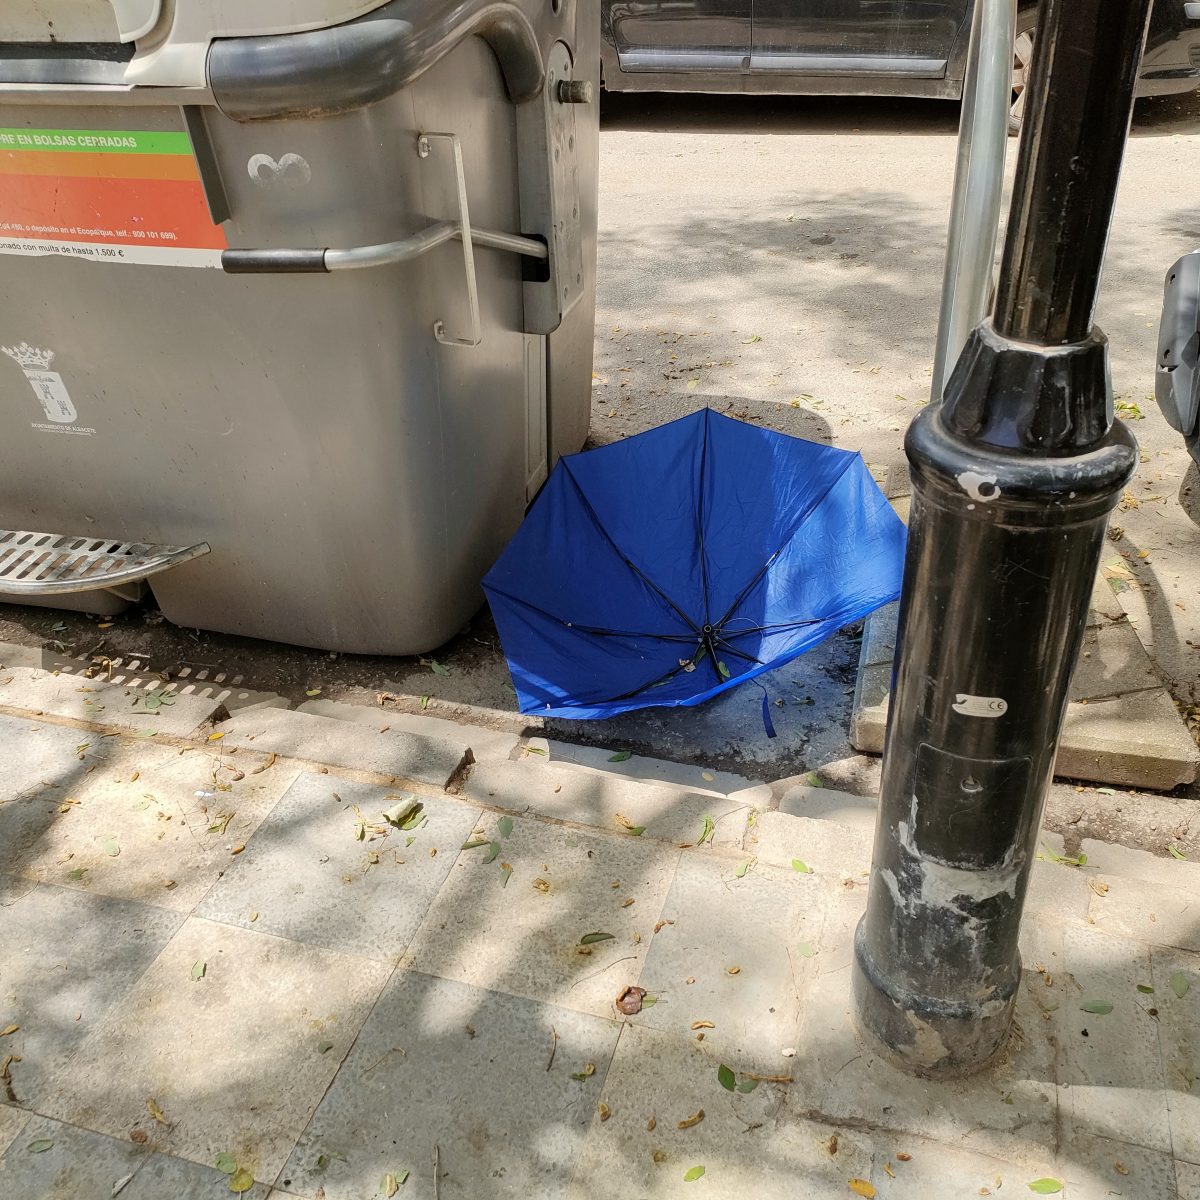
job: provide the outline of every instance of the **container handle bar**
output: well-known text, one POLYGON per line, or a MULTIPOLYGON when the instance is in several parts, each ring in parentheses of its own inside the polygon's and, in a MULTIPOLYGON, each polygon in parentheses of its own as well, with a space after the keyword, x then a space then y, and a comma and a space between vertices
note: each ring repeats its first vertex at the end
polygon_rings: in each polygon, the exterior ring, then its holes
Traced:
POLYGON ((417 153, 422 160, 430 157, 432 139, 447 141, 453 156, 457 220, 438 222, 407 238, 387 243, 341 249, 233 249, 222 252, 221 264, 226 273, 323 273, 407 262, 453 239, 461 240, 471 329, 467 338, 449 336, 443 320, 434 321, 433 336, 442 344, 470 347, 478 346, 482 338, 474 247, 478 244, 542 260, 548 259, 548 244, 535 238, 471 228, 461 144, 455 133, 422 133, 417 140, 417 153))
MULTIPOLYGON (((341 249, 229 249, 222 253, 221 264, 226 273, 320 273, 396 264, 407 262, 448 241, 461 237, 461 229, 456 222, 443 220, 405 239, 384 243, 341 249)), ((471 229, 473 245, 493 248, 544 261, 549 257, 546 243, 536 238, 476 228, 471 229)))

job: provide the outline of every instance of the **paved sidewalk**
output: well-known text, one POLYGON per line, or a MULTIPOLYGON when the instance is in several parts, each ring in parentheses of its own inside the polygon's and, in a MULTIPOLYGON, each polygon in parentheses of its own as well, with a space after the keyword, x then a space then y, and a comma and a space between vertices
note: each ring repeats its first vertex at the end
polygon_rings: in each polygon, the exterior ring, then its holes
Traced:
POLYGON ((232 722, 215 702, 18 669, 0 670, 0 846, 0 1054, 8 1103, 0 1103, 0 1197, 15 1200, 189 1200, 242 1190, 255 1200, 277 1197, 606 1200, 750 1196, 760 1200, 1023 1196, 1035 1180, 1059 1181, 1065 1198, 1200 1199, 1200 921, 1193 915, 1200 865, 1088 842, 1083 866, 1066 865, 1052 836, 1035 868, 1024 934, 1025 975, 1012 1042, 1000 1064, 972 1080, 937 1084, 911 1079, 872 1057, 849 1022, 850 938, 866 899, 873 809, 869 800, 802 785, 779 797, 750 779, 368 709, 242 710, 232 722), (619 1013, 617 995, 631 985, 646 989, 640 1012, 619 1013), (394 808, 409 793, 421 806, 410 818, 394 808))

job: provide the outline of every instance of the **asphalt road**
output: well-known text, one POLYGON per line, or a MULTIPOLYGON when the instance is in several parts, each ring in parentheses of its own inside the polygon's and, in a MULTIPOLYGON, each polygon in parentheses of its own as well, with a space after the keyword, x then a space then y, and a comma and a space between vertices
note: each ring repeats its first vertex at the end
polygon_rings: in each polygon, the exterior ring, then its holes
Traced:
MULTIPOLYGON (((602 112, 601 219, 592 442, 611 441, 708 403, 753 421, 861 451, 880 472, 900 454, 903 431, 928 394, 955 147, 957 106, 938 102, 824 98, 605 96, 602 112)), ((1097 319, 1111 339, 1114 387, 1144 447, 1143 466, 1116 521, 1124 531, 1111 553, 1125 555, 1136 584, 1121 597, 1169 686, 1180 701, 1200 702, 1200 487, 1184 450, 1151 401, 1162 278, 1177 256, 1200 245, 1200 97, 1139 102, 1097 319)), ((30 608, 0 607, 0 640, 59 647, 62 654, 138 655, 160 669, 205 665, 297 699, 319 688, 324 698, 368 702, 385 690, 448 713, 457 703, 515 712, 515 701, 486 611, 456 640, 431 656, 451 670, 446 676, 415 660, 341 656, 174 628, 137 609, 102 631, 88 618, 30 608)), ((852 633, 838 637, 767 680, 781 737, 770 742, 760 730, 761 692, 747 686, 700 710, 650 711, 605 723, 573 723, 563 734, 674 758, 703 758, 773 779, 849 754, 845 732, 858 649, 852 633)))

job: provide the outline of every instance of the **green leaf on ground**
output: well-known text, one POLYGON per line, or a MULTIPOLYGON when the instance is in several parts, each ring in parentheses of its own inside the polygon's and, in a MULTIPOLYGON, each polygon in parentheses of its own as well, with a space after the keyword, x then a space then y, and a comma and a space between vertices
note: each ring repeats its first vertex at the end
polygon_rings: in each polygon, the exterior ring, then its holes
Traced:
POLYGON ((816 955, 816 949, 811 943, 803 942, 798 945, 797 950, 801 957, 810 958, 816 955))
POLYGON ((742 340, 741 344, 752 344, 761 342, 763 340, 761 335, 754 334, 747 338, 742 340))
POLYGON ((1096 789, 1097 794, 1112 795, 1116 795, 1116 789, 1111 787, 1101 787, 1096 789))
POLYGON ((792 859, 791 864, 792 868, 797 872, 803 874, 808 874, 813 873, 813 869, 802 860, 798 859, 792 859))
POLYGON ((250 1172, 243 1167, 238 1167, 230 1177, 228 1187, 231 1192, 240 1194, 249 1191, 254 1185, 254 1179, 250 1172))
POLYGON ((1030 1191, 1040 1195, 1050 1195, 1062 1193, 1064 1184, 1059 1180, 1047 1177, 1030 1182, 1027 1186, 1030 1191))
POLYGON ((615 935, 607 932, 598 932, 587 933, 580 939, 579 944, 585 946, 594 944, 614 939, 615 935))
POLYGON ((717 1075, 719 1084, 726 1090, 731 1092, 735 1090, 736 1084, 736 1079, 735 1074, 727 1065, 719 1064, 717 1075))
POLYGON ((420 706, 423 711, 427 709, 431 699, 431 695, 425 694, 420 697, 420 706))
POLYGON ((462 850, 470 850, 492 845, 488 839, 477 839, 468 840, 459 848, 462 850))
POLYGON ((1090 1000, 1081 1005, 1082 1011, 1098 1015, 1105 1015, 1110 1014, 1113 1010, 1113 1005, 1110 1001, 1102 1000, 1090 1000))
POLYGON ((506 888, 509 881, 513 873, 513 869, 511 865, 506 863, 501 863, 501 884, 502 888, 506 888))
POLYGON ((735 871, 735 878, 743 878, 747 872, 750 864, 748 860, 746 861, 740 862, 735 871))
POLYGON ((218 1170, 227 1175, 232 1175, 236 1169, 236 1161, 233 1155, 226 1152, 218 1154, 213 1164, 218 1170))
POLYGON ((1146 994, 1154 994, 1155 989, 1152 986, 1144 984, 1137 984, 1136 988, 1139 993, 1146 994))
POLYGON ((483 861, 485 865, 492 863, 498 856, 501 850, 501 845, 497 842, 489 842, 489 853, 484 857, 483 861))
POLYGON ((69 879, 76 881, 81 881, 89 869, 85 867, 79 867, 73 869, 67 873, 69 879))
POLYGON ((103 841, 101 847, 108 856, 115 857, 120 854, 120 848, 117 842, 111 838, 103 841))
POLYGON ((528 745, 523 747, 524 753, 529 754, 534 754, 547 757, 549 756, 546 748, 538 746, 528 745))
POLYGON ((49 1139, 38 1139, 29 1143, 27 1149, 32 1153, 41 1153, 50 1149, 55 1143, 49 1139))
POLYGON ((1177 998, 1181 999, 1186 995, 1190 988, 1190 984, 1187 978, 1181 972, 1177 972, 1171 976, 1170 984, 1172 989, 1177 998))
POLYGON ((201 960, 194 963, 191 969, 190 976, 193 981, 198 981, 204 977, 206 973, 206 962, 201 960))
POLYGON ((695 845, 700 846, 711 842, 715 831, 715 823, 711 815, 705 814, 703 819, 702 831, 695 845))
POLYGON ((427 823, 428 819, 428 815, 422 811, 422 806, 418 804, 417 809, 405 820, 400 824, 399 828, 403 831, 411 831, 427 823))
POLYGON ((719 673, 723 679, 727 680, 731 678, 731 673, 725 662, 718 660, 717 665, 719 673))
POLYGON ((451 673, 449 668, 436 660, 422 657, 419 661, 422 665, 427 666, 434 673, 441 676, 447 676, 451 673))
POLYGON ((317 1049, 320 1054, 325 1054, 334 1047, 332 1041, 323 1041, 318 1044, 317 1049))
POLYGON ((1169 844, 1167 848, 1170 855, 1177 860, 1186 860, 1186 854, 1173 844, 1169 844))
POLYGON ((411 835, 406 838, 405 844, 406 848, 411 847, 416 840, 415 835, 411 835))
POLYGON ((809 772, 806 776, 806 783, 810 786, 818 788, 824 787, 823 781, 816 772, 809 772))
POLYGON ((500 837, 507 838, 512 834, 514 826, 511 817, 504 816, 499 819, 497 825, 497 829, 500 837))
POLYGON ((684 1182, 692 1182, 698 1180, 705 1175, 705 1167, 702 1165, 697 1165, 690 1168, 683 1176, 684 1182))
POLYGON ((609 757, 608 762, 622 762, 626 761, 632 757, 632 752, 627 750, 622 750, 616 752, 609 757))
POLYGON ((752 1092, 757 1088, 759 1081, 755 1079, 744 1079, 737 1084, 737 1092, 744 1094, 748 1094, 752 1092))
POLYGON ((687 381, 687 390, 691 391, 697 389, 699 384, 699 380, 695 378, 692 378, 687 381))
POLYGON ((658 996, 647 994, 642 997, 642 1009, 652 1006, 658 1002, 658 996))

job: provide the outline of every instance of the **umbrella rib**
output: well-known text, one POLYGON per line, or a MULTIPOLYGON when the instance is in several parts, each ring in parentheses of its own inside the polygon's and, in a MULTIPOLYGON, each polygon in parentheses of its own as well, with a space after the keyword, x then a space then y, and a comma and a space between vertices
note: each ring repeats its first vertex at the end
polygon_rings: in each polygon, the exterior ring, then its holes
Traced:
POLYGON ((587 626, 569 621, 521 597, 516 596, 494 585, 488 584, 489 590, 529 609, 548 619, 580 632, 602 636, 641 638, 671 642, 694 644, 697 638, 690 634, 666 634, 647 632, 635 632, 587 626))
POLYGON ((715 624, 719 629, 728 621, 741 604, 762 579, 772 564, 796 535, 804 521, 820 504, 850 468, 858 455, 853 455, 847 461, 845 466, 805 511, 797 521, 786 539, 770 556, 734 601, 721 619, 715 624))
POLYGON ((664 601, 690 629, 699 634, 699 628, 679 607, 676 603, 627 557, 604 527, 589 499, 571 469, 568 459, 560 460, 590 518, 598 531, 630 570, 664 601))
POLYGON ((758 665, 764 665, 761 660, 732 646, 721 637, 718 636, 717 643, 724 648, 726 652, 751 663, 758 665))
POLYGON ((723 638, 739 637, 757 633, 773 632, 785 629, 795 628, 822 623, 820 619, 807 619, 796 621, 751 627, 746 629, 736 630, 731 630, 726 627, 721 628, 720 633, 723 638))

